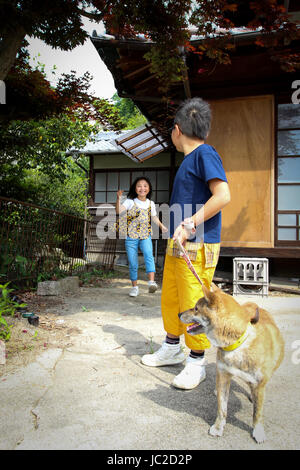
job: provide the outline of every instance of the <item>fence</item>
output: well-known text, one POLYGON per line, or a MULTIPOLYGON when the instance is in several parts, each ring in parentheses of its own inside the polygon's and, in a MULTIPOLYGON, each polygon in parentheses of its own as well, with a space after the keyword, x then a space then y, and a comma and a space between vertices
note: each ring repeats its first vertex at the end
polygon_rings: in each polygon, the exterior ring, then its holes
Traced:
POLYGON ((91 266, 100 265, 106 269, 111 269, 114 263, 116 240, 98 240, 95 236, 97 223, 81 218, 53 210, 7 198, 0 197, 0 283, 10 281, 18 285, 26 283, 30 285, 35 284, 39 280, 45 280, 54 275, 59 275, 63 274, 70 275, 86 270, 91 266))

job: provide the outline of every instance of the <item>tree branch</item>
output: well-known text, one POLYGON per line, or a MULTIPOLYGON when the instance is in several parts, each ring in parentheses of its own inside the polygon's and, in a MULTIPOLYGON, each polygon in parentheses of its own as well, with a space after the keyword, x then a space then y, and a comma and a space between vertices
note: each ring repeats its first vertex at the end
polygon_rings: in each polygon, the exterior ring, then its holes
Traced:
POLYGON ((102 20, 105 14, 105 11, 98 14, 94 13, 90 13, 77 7, 76 9, 79 14, 90 19, 95 21, 98 22, 102 20))
POLYGON ((6 77, 15 61, 17 53, 21 46, 22 42, 26 35, 26 30, 21 26, 19 26, 6 33, 0 43, 0 80, 5 80, 6 77))

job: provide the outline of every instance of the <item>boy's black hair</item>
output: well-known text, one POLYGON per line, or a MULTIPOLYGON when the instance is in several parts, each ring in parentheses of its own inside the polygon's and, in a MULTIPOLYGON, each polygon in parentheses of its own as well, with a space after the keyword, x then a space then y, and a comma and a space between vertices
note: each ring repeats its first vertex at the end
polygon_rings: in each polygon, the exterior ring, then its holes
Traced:
POLYGON ((179 107, 175 115, 174 124, 177 124, 183 134, 189 137, 196 137, 202 140, 205 140, 209 134, 211 122, 211 114, 210 105, 205 101, 202 98, 196 97, 189 99, 185 100, 179 107))
POLYGON ((152 193, 152 185, 150 181, 147 177, 143 176, 140 176, 135 179, 131 185, 127 195, 128 200, 129 199, 134 199, 138 197, 137 193, 136 192, 136 185, 140 180, 144 180, 148 183, 149 187, 149 191, 146 198, 151 199, 152 193))

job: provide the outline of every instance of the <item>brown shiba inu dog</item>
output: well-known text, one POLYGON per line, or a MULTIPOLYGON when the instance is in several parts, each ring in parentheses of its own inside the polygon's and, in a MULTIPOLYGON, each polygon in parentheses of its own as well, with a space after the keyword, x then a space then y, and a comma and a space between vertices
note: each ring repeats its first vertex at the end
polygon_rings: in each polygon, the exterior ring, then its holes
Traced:
POLYGON ((203 286, 204 296, 197 302, 194 308, 179 314, 180 320, 186 324, 192 324, 187 327, 188 334, 194 335, 205 333, 212 344, 217 347, 217 378, 216 383, 218 403, 218 411, 215 424, 210 428, 209 433, 214 436, 221 436, 226 422, 227 406, 231 378, 235 376, 240 377, 250 385, 253 404, 253 437, 259 444, 266 439, 263 426, 263 404, 266 384, 282 361, 284 354, 284 342, 280 332, 270 314, 253 303, 248 303, 241 306, 233 297, 222 292, 218 287, 213 284, 210 291, 203 286))

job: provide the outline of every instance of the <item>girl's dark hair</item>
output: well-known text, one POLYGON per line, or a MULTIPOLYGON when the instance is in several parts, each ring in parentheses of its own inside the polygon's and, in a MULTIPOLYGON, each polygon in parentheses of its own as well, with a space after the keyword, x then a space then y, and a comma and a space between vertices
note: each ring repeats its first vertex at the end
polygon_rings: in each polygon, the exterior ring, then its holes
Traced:
POLYGON ((201 98, 196 97, 184 101, 179 107, 175 115, 174 124, 177 124, 183 134, 189 137, 196 137, 202 140, 205 140, 209 134, 211 121, 211 112, 209 104, 201 98))
POLYGON ((152 193, 152 185, 150 181, 147 177, 143 176, 140 176, 135 179, 131 185, 127 195, 128 200, 129 199, 133 199, 138 197, 137 193, 136 192, 136 185, 140 180, 144 180, 148 183, 149 187, 149 191, 146 198, 151 199, 152 193))

